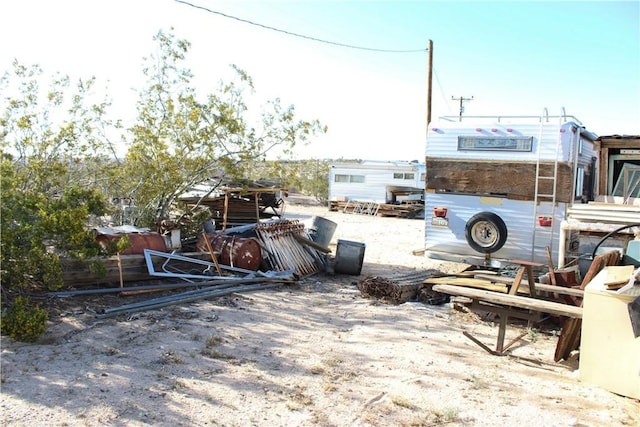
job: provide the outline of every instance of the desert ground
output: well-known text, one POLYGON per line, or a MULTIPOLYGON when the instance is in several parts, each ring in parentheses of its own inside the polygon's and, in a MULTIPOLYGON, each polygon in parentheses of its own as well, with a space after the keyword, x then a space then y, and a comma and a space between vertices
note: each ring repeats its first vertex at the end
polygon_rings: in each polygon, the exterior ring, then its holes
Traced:
MULTIPOLYGON (((108 296, 69 297, 61 301, 48 301, 53 307, 46 333, 34 344, 24 344, 2 336, 1 365, 0 423, 4 426, 432 426, 640 426, 640 403, 578 380, 578 356, 558 363, 553 361, 557 338, 555 330, 532 330, 505 356, 492 356, 463 335, 467 330, 491 346, 495 341, 497 326, 468 311, 454 309, 453 304, 429 305, 416 301, 394 304, 362 297, 356 284, 368 276, 387 276, 431 269, 447 272, 463 270, 465 265, 437 262, 413 253, 423 247, 424 220, 386 218, 331 212, 324 206, 298 204, 292 200, 286 205, 285 217, 307 222, 317 215, 338 223, 330 247, 339 239, 365 243, 364 265, 359 276, 322 272, 278 288, 231 295, 108 318, 96 318, 97 307, 124 304, 128 297, 108 296)), ((507 332, 507 339, 521 331, 513 324, 507 332)))

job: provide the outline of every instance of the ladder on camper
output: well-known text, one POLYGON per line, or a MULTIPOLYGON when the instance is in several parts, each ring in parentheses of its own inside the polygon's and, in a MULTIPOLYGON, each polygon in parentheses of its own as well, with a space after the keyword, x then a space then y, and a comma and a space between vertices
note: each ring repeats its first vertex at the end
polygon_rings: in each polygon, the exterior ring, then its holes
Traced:
MULTIPOLYGON (((533 214, 531 254, 531 260, 535 260, 536 249, 543 250, 546 246, 553 250, 553 243, 555 235, 554 228, 554 224, 557 205, 557 184, 559 161, 559 156, 561 152, 562 140, 562 134, 558 132, 556 144, 555 157, 553 161, 553 172, 549 175, 547 170, 543 175, 542 164, 543 163, 542 154, 543 139, 545 136, 545 124, 549 124, 549 116, 546 107, 543 114, 540 118, 540 130, 537 147, 533 205, 533 214), (550 206, 544 209, 542 207, 542 202, 549 202, 550 206), (540 188, 549 189, 552 191, 542 193, 540 188)), ((558 129, 560 128, 564 116, 560 116, 558 129)))

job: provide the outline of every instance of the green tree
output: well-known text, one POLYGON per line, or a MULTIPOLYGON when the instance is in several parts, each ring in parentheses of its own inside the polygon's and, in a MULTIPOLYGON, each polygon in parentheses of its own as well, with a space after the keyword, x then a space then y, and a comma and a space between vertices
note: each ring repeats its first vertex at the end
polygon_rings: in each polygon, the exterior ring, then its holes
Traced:
POLYGON ((140 94, 137 121, 130 130, 132 137, 125 163, 126 176, 129 183, 126 196, 133 198, 138 208, 136 224, 152 226, 169 216, 179 196, 196 184, 210 178, 239 179, 248 177, 257 164, 264 162, 268 153, 276 149, 284 155, 290 154, 296 145, 304 143, 316 133, 326 131, 318 121, 307 121, 296 119, 294 106, 283 107, 278 98, 264 105, 259 123, 253 126, 248 118, 249 110, 245 97, 253 92, 253 81, 247 73, 234 66, 235 78, 232 82, 220 82, 214 93, 199 97, 192 83, 193 72, 182 65, 190 47, 189 42, 161 31, 153 38, 157 43, 157 51, 147 59, 143 71, 149 82, 140 94))
POLYGON ((104 196, 95 189, 94 181, 102 175, 86 165, 108 165, 109 162, 97 161, 96 156, 107 158, 111 145, 101 136, 110 123, 103 118, 109 103, 91 103, 95 79, 79 80, 73 85, 69 76, 55 75, 46 88, 41 87, 44 76, 39 66, 26 67, 15 61, 12 72, 6 72, 0 81, 0 147, 1 196, 0 218, 2 239, 0 243, 2 267, 0 273, 3 295, 29 287, 51 289, 62 285, 59 256, 86 256, 96 254, 98 249, 86 227, 88 215, 102 215, 105 211, 104 196))

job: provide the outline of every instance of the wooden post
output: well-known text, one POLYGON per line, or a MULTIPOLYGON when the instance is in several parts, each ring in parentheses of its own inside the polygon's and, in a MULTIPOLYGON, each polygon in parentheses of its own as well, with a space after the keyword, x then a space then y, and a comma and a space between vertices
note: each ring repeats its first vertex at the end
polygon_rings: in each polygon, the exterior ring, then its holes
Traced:
POLYGON ((254 193, 255 206, 256 212, 256 223, 259 223, 260 219, 259 202, 259 194, 257 191, 255 192, 254 193))
POLYGON ((120 252, 118 252, 117 255, 117 263, 119 275, 119 280, 120 288, 123 288, 123 277, 121 261, 120 252))
POLYGON ((223 223, 222 230, 226 230, 228 216, 229 196, 229 191, 225 192, 224 205, 223 219, 223 223))

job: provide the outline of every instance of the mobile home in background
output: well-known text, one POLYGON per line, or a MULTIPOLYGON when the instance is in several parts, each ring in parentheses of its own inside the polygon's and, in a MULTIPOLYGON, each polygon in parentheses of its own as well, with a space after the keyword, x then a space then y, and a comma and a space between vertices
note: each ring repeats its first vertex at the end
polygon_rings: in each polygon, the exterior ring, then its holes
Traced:
POLYGON ((422 201, 424 192, 425 165, 416 161, 354 161, 331 163, 329 170, 329 190, 328 194, 329 202, 355 202, 381 204, 396 204, 411 201, 422 201))

